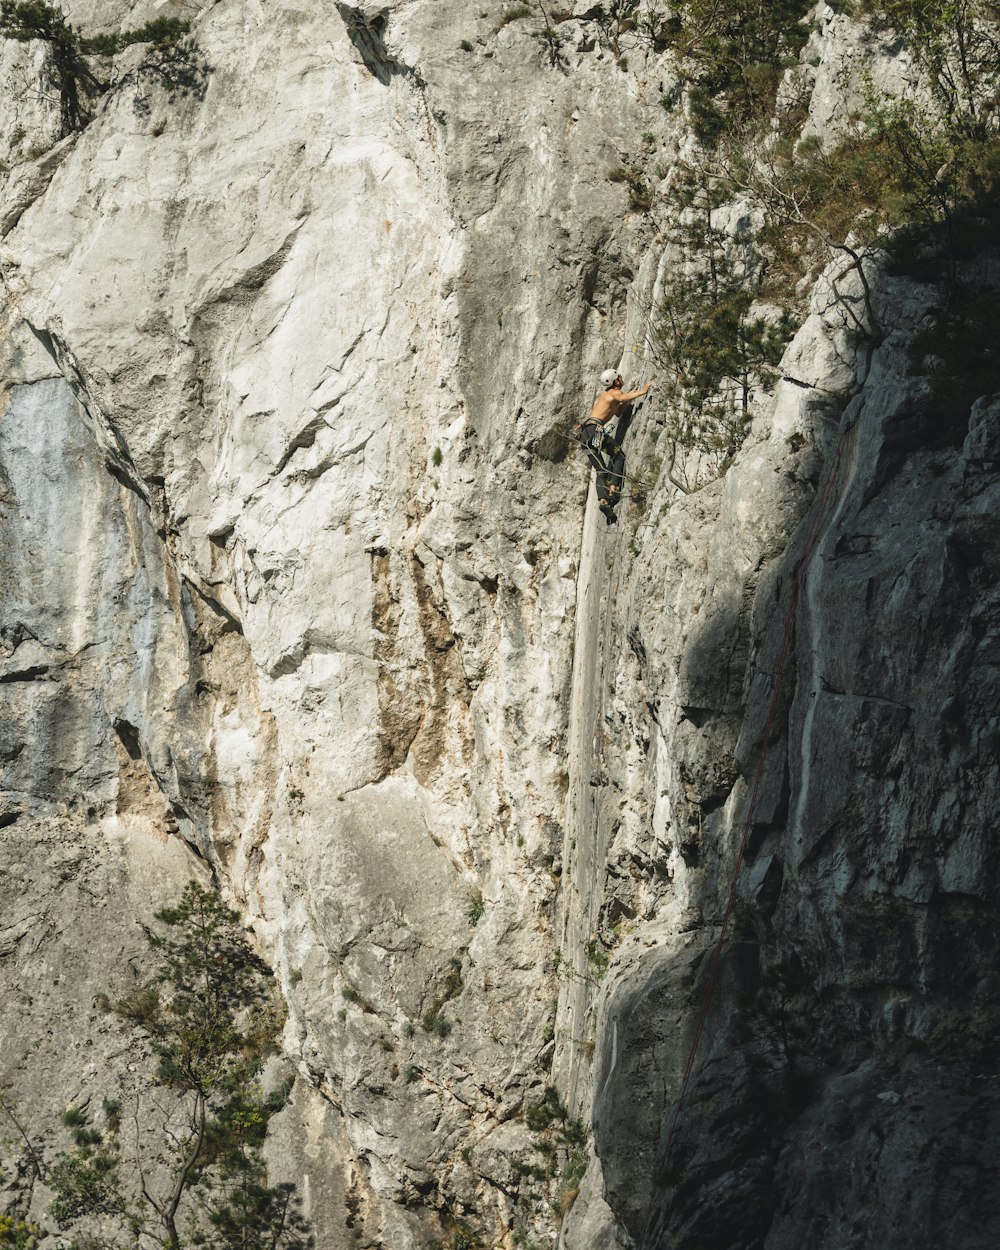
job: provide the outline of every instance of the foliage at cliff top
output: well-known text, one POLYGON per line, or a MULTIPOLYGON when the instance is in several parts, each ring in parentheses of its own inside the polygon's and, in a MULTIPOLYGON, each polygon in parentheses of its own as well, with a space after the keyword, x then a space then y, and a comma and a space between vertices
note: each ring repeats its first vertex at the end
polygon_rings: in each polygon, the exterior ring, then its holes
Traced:
POLYGON ((702 0, 678 0, 661 26, 664 42, 675 51, 685 69, 691 118, 698 138, 707 143, 719 137, 733 121, 765 121, 772 112, 777 89, 785 69, 794 64, 809 34, 804 19, 812 6, 809 0, 702 0))
POLYGON ((108 34, 87 37, 78 33, 58 7, 43 0, 0 0, 0 36, 20 42, 41 41, 49 46, 49 62, 45 71, 44 87, 58 94, 63 136, 81 128, 90 120, 92 103, 108 90, 110 84, 94 69, 94 59, 112 57, 134 44, 152 44, 161 48, 173 46, 190 30, 190 24, 182 19, 162 17, 154 19, 140 27, 114 35, 108 34))
MULTIPOLYGON (((667 226, 682 259, 670 276, 659 312, 654 350, 666 374, 671 413, 668 431, 680 444, 727 455, 741 442, 750 388, 767 387, 804 288, 801 279, 813 277, 839 253, 864 291, 860 304, 833 292, 853 333, 875 340, 881 335, 865 265, 878 250, 893 262, 941 286, 943 301, 938 330, 922 337, 920 349, 933 360, 934 388, 942 400, 967 408, 976 387, 1000 386, 1000 362, 988 342, 976 354, 990 365, 970 372, 957 347, 973 329, 969 309, 981 316, 983 295, 968 261, 1000 241, 1000 9, 992 0, 855 0, 855 17, 901 37, 919 72, 919 86, 901 97, 889 97, 863 79, 864 106, 847 124, 838 142, 800 134, 806 110, 793 102, 773 123, 767 103, 774 91, 750 92, 764 81, 756 58, 765 44, 764 33, 743 41, 711 0, 681 4, 676 21, 691 22, 690 32, 674 46, 696 65, 687 85, 688 110, 701 148, 674 171, 666 196, 667 226), (719 209, 743 203, 742 226, 719 229, 719 209)), ((772 68, 792 45, 771 32, 772 68)), ((768 32, 767 19, 760 18, 750 31, 768 32)))

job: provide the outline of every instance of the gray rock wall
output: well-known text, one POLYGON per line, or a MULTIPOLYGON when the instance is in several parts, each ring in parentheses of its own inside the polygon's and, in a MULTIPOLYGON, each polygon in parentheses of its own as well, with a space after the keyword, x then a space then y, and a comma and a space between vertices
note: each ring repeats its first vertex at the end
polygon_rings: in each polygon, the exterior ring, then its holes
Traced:
MULTIPOLYGON (((996 768, 985 739, 997 713, 988 625, 996 590, 988 568, 993 540, 978 520, 997 484, 985 451, 996 407, 988 397, 956 423, 913 377, 906 344, 932 294, 882 276, 876 288, 887 337, 865 363, 847 407, 823 399, 842 384, 834 353, 815 350, 835 336, 815 313, 785 355, 788 372, 817 389, 779 386, 766 437, 747 448, 723 482, 670 509, 663 536, 664 599, 619 591, 617 631, 632 654, 604 660, 605 735, 644 743, 646 774, 608 786, 597 823, 607 885, 591 893, 590 924, 614 956, 597 1005, 593 1116, 607 1199, 634 1242, 645 1247, 988 1245, 995 1235, 997 1193, 984 1168, 996 1130, 991 1078, 996 1035, 994 875, 983 863, 996 768), (698 569, 708 586, 680 638, 668 629, 670 594, 698 569), (718 975, 710 969, 743 828, 748 845, 718 975), (706 1025, 683 1102, 676 1108, 702 1005, 710 993, 706 1025), (746 809, 766 731, 768 736, 755 807, 746 809), (696 530, 691 517, 713 507, 714 524, 696 530), (634 918, 623 942, 612 921, 623 914, 634 918)), ((621 580, 646 583, 637 563, 621 580)))
MULTIPOLYGON (((143 959, 136 926, 199 874, 239 906, 289 1001, 285 1056, 299 1079, 273 1144, 275 1174, 296 1182, 323 1249, 530 1242, 587 1250, 693 1246, 987 1245, 996 1206, 983 1169, 991 1134, 993 871, 988 848, 997 710, 990 659, 996 406, 986 400, 951 430, 910 375, 905 344, 934 293, 880 278, 883 342, 866 358, 822 282, 772 398, 759 397, 751 436, 729 472, 685 496, 661 476, 645 507, 626 500, 618 530, 608 530, 565 432, 588 408, 600 368, 648 371, 648 316, 671 254, 656 225, 607 175, 627 158, 661 178, 684 140, 669 61, 638 46, 619 64, 590 15, 560 22, 558 50, 539 38, 539 18, 437 4, 249 6, 223 1, 192 14, 198 58, 190 89, 170 92, 132 57, 88 129, 29 159, 20 140, 1 201, 6 399, 0 422, 0 752, 4 890, 5 1036, 38 1039, 4 1050, 3 1071, 34 1134, 53 1145, 58 1111, 108 1071, 127 1084, 126 1040, 89 1005, 143 959), (665 1132, 695 1032, 788 620, 791 633, 737 904, 693 1077, 669 1138, 665 1132), (575 1200, 561 1172, 581 1146, 524 1120, 550 1084, 586 1131, 588 1165, 575 1200), (794 604, 799 564, 835 456, 838 464, 794 604)), ((801 72, 812 75, 811 126, 834 132, 860 59, 856 26, 824 5, 801 72)), ((4 1157, 8 1204, 42 1218, 46 1198, 12 1145, 4 1157)), ((663 415, 650 401, 629 436, 634 470, 654 474, 663 415)), ((56 119, 26 91, 3 101, 2 125, 53 135, 56 119)), ((73 9, 85 29, 116 29, 146 17, 108 2, 73 9)), ((9 45, 4 65, 30 83, 40 50, 9 45)), ((902 73, 891 49, 866 49, 879 74, 902 73)))

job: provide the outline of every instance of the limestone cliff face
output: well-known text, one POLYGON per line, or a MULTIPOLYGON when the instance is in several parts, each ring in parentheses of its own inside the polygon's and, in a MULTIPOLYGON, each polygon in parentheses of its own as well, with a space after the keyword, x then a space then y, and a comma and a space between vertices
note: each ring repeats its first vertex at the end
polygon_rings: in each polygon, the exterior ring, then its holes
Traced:
MULTIPOLYGON (((0 836, 4 841, 3 1066, 39 1134, 109 1066, 128 1087, 121 1035, 91 1004, 141 957, 140 922, 196 875, 210 876, 243 913, 290 1006, 283 1048, 298 1082, 274 1152, 276 1173, 296 1181, 321 1247, 451 1245, 458 1227, 499 1248, 522 1236, 571 1248, 993 1244, 996 1203, 981 1173, 995 1117, 984 1065, 994 1041, 995 877, 987 833, 994 802, 997 406, 984 398, 960 428, 945 428, 907 368, 906 343, 934 293, 879 275, 875 287, 884 341, 860 353, 821 287, 733 468, 690 496, 661 477, 644 510, 627 500, 618 530, 607 530, 564 432, 590 405, 593 375, 611 362, 637 377, 667 243, 607 173, 637 150, 663 175, 684 138, 667 59, 638 48, 625 69, 601 42, 592 14, 561 22, 558 52, 536 36, 541 20, 426 0, 382 5, 221 3, 190 9, 199 63, 183 91, 143 74, 137 49, 87 130, 11 167, 2 203, 5 403, 0 423, 0 836), (689 1050, 789 621, 792 629, 738 904, 694 1079, 668 1143, 663 1134, 689 1050), (587 1177, 559 1232, 526 1111, 551 1083, 589 1132, 587 1177)), ((850 22, 821 5, 812 47, 814 124, 830 125, 832 83, 859 52, 850 22)), ((47 106, 25 93, 4 100, 4 126, 53 133, 47 106)), ((148 15, 111 2, 74 6, 74 19, 91 30, 133 25, 148 15)), ((660 421, 652 403, 633 430, 632 464, 651 464, 660 421)), ((8 1200, 44 1211, 45 1188, 7 1170, 8 1200)), ((4 68, 30 83, 40 50, 7 46, 4 68)))

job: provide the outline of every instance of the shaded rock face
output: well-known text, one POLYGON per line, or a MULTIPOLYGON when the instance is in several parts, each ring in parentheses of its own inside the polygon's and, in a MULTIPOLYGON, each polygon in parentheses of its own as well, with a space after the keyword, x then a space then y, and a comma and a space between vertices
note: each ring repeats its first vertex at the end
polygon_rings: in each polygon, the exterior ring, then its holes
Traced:
MULTIPOLYGON (((860 351, 841 306, 819 287, 773 397, 758 396, 752 433, 729 473, 684 496, 661 475, 645 507, 626 499, 618 530, 607 530, 565 430, 588 409, 599 368, 643 369, 655 290, 670 249, 607 174, 630 156, 665 174, 683 139, 668 61, 638 48, 626 70, 602 44, 593 14, 560 23, 557 49, 526 19, 420 1, 397 5, 210 6, 193 20, 205 80, 185 94, 133 73, 85 131, 14 167, 0 206, 5 315, 0 461, 0 860, 5 1035, 33 1039, 4 1052, 2 1074, 46 1147, 62 1105, 88 1095, 106 1071, 127 1090, 122 1033, 91 1004, 142 968, 141 922, 198 874, 238 904, 288 998, 285 1056, 299 1079, 272 1149, 276 1178, 294 1180, 322 1247, 423 1247, 468 1236, 506 1248, 517 1234, 573 1249, 994 1245, 998 1204, 985 1163, 994 1134, 995 873, 989 843, 999 719, 993 652, 999 407, 991 396, 950 422, 912 371, 906 345, 935 293, 873 273, 884 340, 860 351), (589 1134, 577 1200, 557 1176, 573 1150, 524 1120, 550 1084, 589 1134), (714 978, 711 963, 760 755, 764 754, 727 943, 714 978), (672 1116, 710 982, 715 984, 684 1102, 672 1116)), ((826 134, 843 103, 832 87, 861 55, 850 20, 823 6, 804 64, 815 59, 810 125, 826 134)), ((5 1148, 5 1202, 41 1217, 46 1196, 15 1147, 5 1148)), ((635 472, 655 474, 662 414, 649 402, 629 435, 635 472)), ((3 124, 52 130, 45 103, 9 98, 3 124)), ((95 29, 133 24, 125 9, 95 3, 72 15, 95 29)), ((11 73, 35 72, 39 49, 4 48, 11 73)))
MULTIPOLYGON (((799 419, 825 457, 815 491, 792 486, 794 473, 809 475, 809 455, 773 463, 771 487, 759 473, 775 442, 751 448, 727 477, 718 504, 723 524, 752 487, 796 500, 802 517, 783 553, 766 559, 767 532, 754 526, 763 559, 748 576, 756 589, 744 624, 740 594, 727 596, 729 629, 707 617, 707 636, 724 657, 699 715, 709 748, 691 759, 686 745, 694 727, 685 691, 656 730, 668 738, 661 757, 688 774, 682 802, 663 767, 656 780, 675 797, 666 844, 684 862, 704 928, 684 925, 654 944, 641 923, 623 947, 602 1010, 605 1024, 595 1087, 595 1143, 613 1206, 637 1245, 660 1246, 987 1245, 995 1237, 998 1193, 984 1166, 997 1126, 991 1078, 999 1032, 992 970, 996 958, 995 873, 983 862, 997 773, 990 744, 999 706, 991 657, 996 598, 994 536, 982 526, 999 486, 987 448, 995 400, 982 399, 947 441, 931 395, 911 374, 903 334, 919 308, 921 292, 883 278, 886 323, 895 330, 873 354, 857 394, 839 416, 798 399, 799 419), (748 840, 729 936, 717 974, 710 970, 742 828, 748 840), (680 1110, 671 1111, 695 1037, 695 1021, 708 994, 709 1009, 697 1061, 680 1110), (654 1158, 651 1187, 636 1183, 626 1163, 654 1158), (700 840, 691 832, 690 803, 701 805, 700 840), (735 715, 731 684, 738 672, 744 683, 735 715), (748 783, 757 777, 757 802, 747 815, 748 783)), ((659 704, 655 634, 636 616, 644 700, 659 704)), ((803 357, 819 327, 809 319, 785 361, 803 357)), ((775 427, 790 414, 790 387, 776 395, 775 427)), ((684 662, 670 684, 684 685, 684 662)))

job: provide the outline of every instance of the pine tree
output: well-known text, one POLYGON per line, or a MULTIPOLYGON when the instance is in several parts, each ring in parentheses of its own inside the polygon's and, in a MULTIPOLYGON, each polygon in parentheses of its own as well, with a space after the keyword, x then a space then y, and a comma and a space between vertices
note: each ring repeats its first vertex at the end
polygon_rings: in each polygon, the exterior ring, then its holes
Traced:
POLYGON ((49 56, 43 75, 44 85, 58 93, 62 136, 85 127, 92 115, 93 103, 109 89, 109 83, 101 78, 94 66, 94 58, 110 57, 134 44, 148 43, 163 47, 175 44, 189 31, 189 22, 175 18, 157 18, 141 27, 113 35, 84 37, 75 30, 59 7, 44 0, 0 0, 0 37, 22 42, 40 41, 48 46, 49 56))
POLYGON ((47 1181, 57 1194, 50 1211, 61 1228, 72 1228, 78 1250, 149 1245, 171 1250, 302 1250, 314 1244, 298 1208, 292 1184, 268 1185, 262 1151, 271 1119, 286 1103, 290 1089, 264 1090, 260 1075, 284 1020, 268 969, 251 949, 233 913, 209 890, 190 882, 178 905, 155 914, 161 928, 146 935, 159 960, 157 974, 113 1004, 113 1012, 147 1041, 152 1068, 145 1097, 138 1098, 128 1148, 123 1141, 121 1104, 105 1099, 99 1128, 81 1108, 70 1108, 63 1116, 77 1147, 52 1167, 47 1181), (139 1126, 153 1119, 154 1131, 139 1126))

